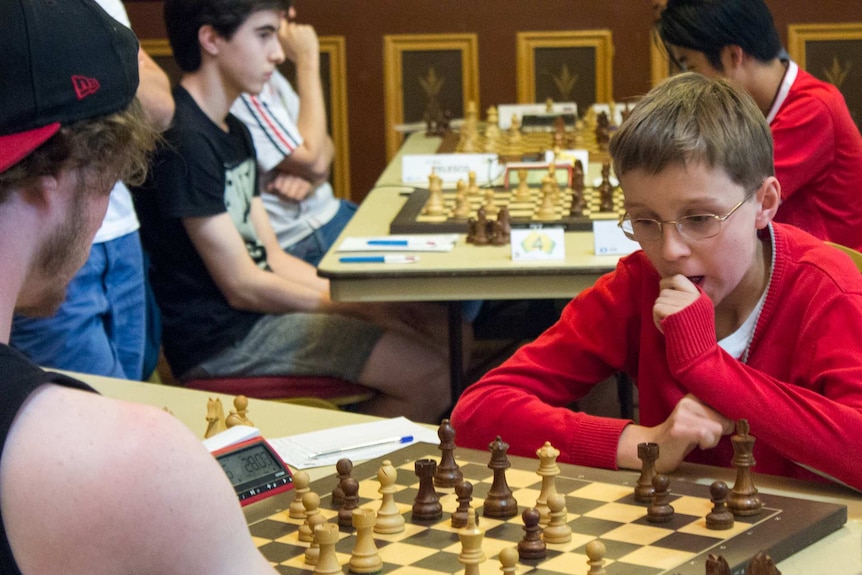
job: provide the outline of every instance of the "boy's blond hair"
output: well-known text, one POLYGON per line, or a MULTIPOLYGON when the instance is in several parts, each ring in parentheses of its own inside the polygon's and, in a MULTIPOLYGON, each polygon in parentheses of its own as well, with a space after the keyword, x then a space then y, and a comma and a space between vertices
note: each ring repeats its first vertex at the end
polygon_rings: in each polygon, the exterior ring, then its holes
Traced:
POLYGON ((711 168, 722 168, 734 182, 748 189, 774 174, 772 135, 763 114, 747 92, 726 79, 710 79, 695 73, 684 73, 669 78, 652 89, 637 105, 612 138, 609 151, 618 177, 633 169, 639 169, 655 175, 670 165, 685 165, 695 162, 703 162, 711 168))

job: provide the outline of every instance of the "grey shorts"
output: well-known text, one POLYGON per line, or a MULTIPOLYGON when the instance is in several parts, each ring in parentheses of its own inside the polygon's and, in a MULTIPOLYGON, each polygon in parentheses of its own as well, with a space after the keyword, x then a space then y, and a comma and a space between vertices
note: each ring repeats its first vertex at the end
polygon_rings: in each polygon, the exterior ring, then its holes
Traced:
POLYGON ((181 375, 182 380, 237 375, 274 375, 333 376, 356 382, 372 351, 384 331, 381 327, 357 318, 331 314, 292 313, 279 315, 268 315, 259 320, 244 339, 181 375))

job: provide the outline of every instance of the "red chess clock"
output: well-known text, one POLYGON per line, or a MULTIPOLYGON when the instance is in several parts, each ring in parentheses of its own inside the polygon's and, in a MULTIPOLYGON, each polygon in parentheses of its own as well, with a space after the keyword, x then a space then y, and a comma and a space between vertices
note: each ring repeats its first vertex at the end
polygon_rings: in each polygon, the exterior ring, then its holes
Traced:
POLYGON ((293 489, 293 481, 288 467, 273 448, 261 436, 231 445, 213 452, 214 456, 220 464, 234 487, 243 508, 248 505, 293 489))

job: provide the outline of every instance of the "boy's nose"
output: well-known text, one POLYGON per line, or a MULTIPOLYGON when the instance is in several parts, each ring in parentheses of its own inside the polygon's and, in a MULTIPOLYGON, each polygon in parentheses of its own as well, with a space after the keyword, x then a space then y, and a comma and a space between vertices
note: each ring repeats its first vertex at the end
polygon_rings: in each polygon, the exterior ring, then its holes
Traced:
POLYGON ((662 235, 661 239, 662 251, 662 255, 666 260, 671 261, 683 256, 688 255, 690 251, 688 243, 678 230, 676 225, 672 224, 667 224, 662 227, 662 235))

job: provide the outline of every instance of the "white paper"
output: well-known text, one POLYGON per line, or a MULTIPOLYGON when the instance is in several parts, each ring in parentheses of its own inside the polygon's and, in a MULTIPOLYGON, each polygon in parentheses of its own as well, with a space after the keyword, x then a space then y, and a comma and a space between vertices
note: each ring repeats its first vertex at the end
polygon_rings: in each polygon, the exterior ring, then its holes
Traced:
POLYGON ((452 250, 459 237, 459 234, 410 234, 406 235, 395 235, 368 237, 346 237, 337 248, 337 252, 369 252, 386 251, 409 252, 447 252, 452 250))
POLYGON ((619 227, 617 220, 593 220, 594 247, 596 255, 627 255, 641 248, 637 242, 629 239, 619 227))
POLYGON ((209 438, 203 440, 204 446, 211 452, 260 436, 260 432, 258 428, 244 425, 236 425, 209 438))
POLYGON ((415 155, 407 154, 402 157, 402 182, 407 183, 421 183, 428 184, 429 176, 433 172, 440 177, 442 182, 453 184, 460 180, 467 182, 471 171, 475 174, 477 184, 484 185, 498 177, 501 170, 498 161, 498 154, 478 153, 453 153, 451 154, 429 154, 415 155))
POLYGON ((380 457, 417 442, 422 442, 436 444, 440 441, 436 431, 414 423, 402 417, 368 423, 357 424, 269 440, 270 444, 284 461, 295 468, 300 469, 332 465, 342 458, 348 458, 355 462, 380 457), (313 457, 314 453, 374 442, 390 438, 403 437, 413 435, 413 441, 402 443, 394 442, 376 446, 352 449, 318 457, 313 457))

